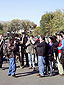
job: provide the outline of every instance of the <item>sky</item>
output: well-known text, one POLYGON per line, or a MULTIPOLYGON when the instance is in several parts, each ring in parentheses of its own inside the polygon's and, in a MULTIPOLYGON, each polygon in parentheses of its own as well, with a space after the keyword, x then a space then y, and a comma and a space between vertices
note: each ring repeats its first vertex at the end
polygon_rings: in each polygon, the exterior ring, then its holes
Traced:
POLYGON ((64 0, 0 0, 0 21, 10 21, 14 19, 27 20, 29 20, 33 22, 39 26, 40 25, 40 21, 42 16, 43 15, 47 12, 51 12, 52 10, 52 12, 58 9, 64 9, 64 0))

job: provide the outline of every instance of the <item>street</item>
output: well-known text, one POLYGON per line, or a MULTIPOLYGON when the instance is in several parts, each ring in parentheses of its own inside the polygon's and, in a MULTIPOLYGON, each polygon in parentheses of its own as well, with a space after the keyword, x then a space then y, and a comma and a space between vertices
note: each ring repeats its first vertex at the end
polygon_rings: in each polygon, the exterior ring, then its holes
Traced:
POLYGON ((51 77, 46 77, 40 78, 37 76, 38 72, 36 71, 34 72, 33 70, 26 67, 22 69, 20 68, 18 67, 20 66, 17 66, 16 75, 17 77, 16 78, 11 76, 8 76, 7 72, 8 74, 8 69, 9 63, 5 63, 4 65, 3 63, 3 68, 5 68, 5 70, 0 70, 0 85, 64 85, 64 76, 60 76, 58 75, 51 77))

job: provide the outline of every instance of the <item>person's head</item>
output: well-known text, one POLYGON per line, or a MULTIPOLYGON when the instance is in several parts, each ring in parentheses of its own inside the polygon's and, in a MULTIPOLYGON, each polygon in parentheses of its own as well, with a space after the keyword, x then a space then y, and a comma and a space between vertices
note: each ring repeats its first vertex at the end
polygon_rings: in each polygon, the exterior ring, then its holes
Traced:
POLYGON ((41 35, 40 36, 40 41, 45 41, 45 36, 41 35))
POLYGON ((32 34, 30 37, 30 39, 31 41, 34 37, 32 34))
POLYGON ((56 42, 57 37, 54 35, 51 37, 53 38, 53 42, 56 42))
POLYGON ((26 33, 24 31, 22 34, 22 37, 25 37, 26 35, 26 33))
POLYGON ((63 31, 60 32, 62 35, 64 39, 64 32, 63 31))
POLYGON ((55 35, 57 36, 57 40, 59 40, 59 34, 55 35))
POLYGON ((49 43, 52 43, 53 41, 53 37, 49 37, 49 43))
POLYGON ((14 35, 15 39, 16 39, 20 36, 17 34, 14 35))
POLYGON ((12 44, 14 43, 14 38, 10 37, 10 41, 9 39, 11 45, 12 44))
POLYGON ((62 40, 63 38, 62 34, 59 34, 59 40, 62 40))

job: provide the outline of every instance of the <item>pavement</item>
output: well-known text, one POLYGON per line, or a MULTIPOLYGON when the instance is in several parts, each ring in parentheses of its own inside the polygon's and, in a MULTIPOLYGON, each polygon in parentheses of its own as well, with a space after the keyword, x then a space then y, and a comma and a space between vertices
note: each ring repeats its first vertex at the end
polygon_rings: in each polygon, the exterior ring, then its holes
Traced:
POLYGON ((0 69, 0 85, 64 85, 64 76, 60 76, 58 75, 50 77, 44 77, 40 78, 37 76, 38 72, 39 71, 33 71, 33 69, 30 69, 26 67, 22 69, 18 66, 18 63, 17 66, 16 75, 17 77, 16 78, 11 76, 8 76, 8 71, 9 63, 4 63, 3 66, 3 68, 6 68, 3 70, 0 69))

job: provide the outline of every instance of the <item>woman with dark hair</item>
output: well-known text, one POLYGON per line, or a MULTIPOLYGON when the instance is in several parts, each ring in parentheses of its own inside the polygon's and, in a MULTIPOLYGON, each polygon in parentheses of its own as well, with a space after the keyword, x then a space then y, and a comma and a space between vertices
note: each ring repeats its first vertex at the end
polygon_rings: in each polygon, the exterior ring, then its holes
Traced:
POLYGON ((53 67, 55 71, 57 68, 57 62, 58 52, 58 48, 57 47, 59 46, 59 42, 57 41, 57 37, 55 35, 51 37, 53 37, 53 46, 54 54, 53 67))
POLYGON ((53 68, 52 63, 54 58, 53 53, 53 38, 51 37, 49 37, 49 42, 48 46, 49 44, 49 49, 48 53, 49 59, 48 57, 49 61, 50 72, 50 76, 53 76, 53 68))

